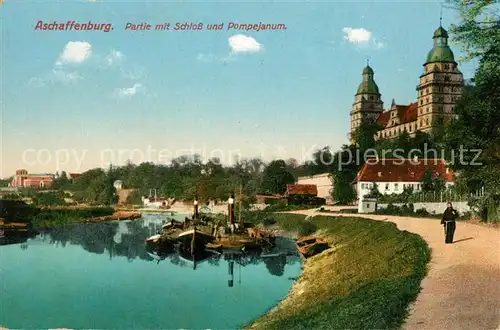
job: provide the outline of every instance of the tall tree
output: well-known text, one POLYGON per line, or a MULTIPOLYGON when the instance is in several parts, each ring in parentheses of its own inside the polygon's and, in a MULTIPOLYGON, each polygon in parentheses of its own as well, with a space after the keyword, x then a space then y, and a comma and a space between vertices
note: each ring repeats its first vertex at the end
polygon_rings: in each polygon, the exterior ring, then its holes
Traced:
POLYGON ((448 156, 453 169, 460 172, 459 178, 462 182, 462 186, 468 186, 470 193, 484 186, 487 195, 474 202, 482 215, 489 215, 489 219, 499 219, 498 213, 500 202, 500 47, 500 21, 498 5, 498 0, 482 0, 478 1, 452 0, 448 1, 459 11, 461 19, 460 23, 452 27, 451 31, 454 35, 454 39, 463 45, 466 51, 466 60, 479 59, 479 66, 473 79, 474 85, 466 90, 463 96, 455 108, 456 118, 446 130, 445 139, 445 146, 451 151, 448 156))
POLYGON ((265 169, 263 175, 262 188, 264 193, 276 193, 280 194, 286 192, 286 184, 293 184, 295 181, 295 179, 291 173, 287 169, 286 164, 284 160, 273 160, 265 169))

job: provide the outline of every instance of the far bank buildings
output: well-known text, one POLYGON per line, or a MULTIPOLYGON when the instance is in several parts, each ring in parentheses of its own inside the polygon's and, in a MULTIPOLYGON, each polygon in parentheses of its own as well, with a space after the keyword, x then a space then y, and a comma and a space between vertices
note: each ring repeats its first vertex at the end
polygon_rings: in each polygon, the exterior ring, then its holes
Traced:
POLYGON ((412 137, 418 131, 432 134, 444 126, 453 117, 455 104, 462 93, 464 85, 464 80, 456 62, 453 53, 448 44, 448 32, 440 26, 434 33, 433 38, 434 43, 433 47, 429 52, 423 65, 424 69, 417 87, 417 101, 408 105, 397 105, 393 99, 390 109, 384 111, 380 91, 374 79, 374 70, 368 65, 364 68, 362 81, 358 88, 352 108, 351 115, 350 140, 353 144, 353 134, 364 120, 369 120, 377 122, 381 128, 376 135, 375 139, 393 139, 405 131, 412 137))

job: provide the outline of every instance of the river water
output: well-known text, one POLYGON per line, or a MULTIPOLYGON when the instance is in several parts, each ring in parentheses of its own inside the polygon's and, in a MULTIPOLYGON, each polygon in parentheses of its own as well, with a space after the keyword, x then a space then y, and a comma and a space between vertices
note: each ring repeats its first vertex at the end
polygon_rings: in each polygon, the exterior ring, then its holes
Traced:
POLYGON ((286 296, 294 281, 301 273, 302 264, 298 256, 289 254, 294 253, 294 244, 291 240, 277 238, 278 247, 265 256, 237 255, 216 255, 195 264, 175 254, 161 260, 145 250, 144 240, 161 228, 165 215, 145 214, 140 220, 72 225, 52 229, 22 243, 0 246, 0 326, 17 329, 36 328, 137 329, 177 329, 181 328, 214 329, 233 329, 244 325, 264 314, 286 296), (233 280, 231 285, 229 272, 232 264, 233 280))

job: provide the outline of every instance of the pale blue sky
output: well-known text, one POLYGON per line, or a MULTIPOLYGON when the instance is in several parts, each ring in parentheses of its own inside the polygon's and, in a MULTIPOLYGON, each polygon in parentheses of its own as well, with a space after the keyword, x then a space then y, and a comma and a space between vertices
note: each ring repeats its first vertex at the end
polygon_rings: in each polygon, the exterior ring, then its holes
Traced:
MULTIPOLYGON (((101 1, 58 2, 6 0, 0 8, 2 20, 2 84, 3 100, 1 177, 10 176, 16 168, 26 168, 30 172, 81 171, 98 166, 106 166, 114 155, 115 163, 129 158, 126 151, 118 156, 119 149, 138 150, 130 156, 136 161, 166 161, 169 155, 176 156, 193 147, 205 157, 218 156, 227 164, 237 152, 246 157, 261 155, 265 159, 294 157, 301 161, 316 147, 328 145, 335 149, 347 142, 350 109, 368 55, 386 107, 395 99, 397 103, 408 104, 416 98, 415 90, 425 57, 432 46, 432 34, 439 25, 440 4, 436 2, 386 2, 278 3, 240 2, 200 3, 101 1), (183 22, 225 23, 224 31, 125 31, 126 22, 151 24, 183 22), (81 23, 113 23, 114 30, 108 33, 97 31, 34 31, 38 20, 65 22, 71 20, 81 23), (228 22, 286 24, 287 31, 226 31, 228 22), (231 48, 228 38, 240 34, 253 38, 235 37, 231 48), (349 42, 346 28, 356 29, 349 42), (168 149, 159 155, 159 149, 168 149)), ((448 28, 456 19, 456 13, 444 8, 443 27, 448 28)), ((460 65, 466 79, 472 76, 474 65, 460 65)), ((460 48, 452 44, 457 60, 461 55, 460 48)))

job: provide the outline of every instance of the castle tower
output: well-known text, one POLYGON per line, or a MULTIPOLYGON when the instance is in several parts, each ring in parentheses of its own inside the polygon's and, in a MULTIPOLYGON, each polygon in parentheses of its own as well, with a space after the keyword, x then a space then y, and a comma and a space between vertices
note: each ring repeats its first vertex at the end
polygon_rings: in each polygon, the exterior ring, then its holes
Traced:
POLYGON ((434 33, 433 39, 435 44, 428 54, 426 62, 424 64, 424 72, 420 77, 420 83, 417 87, 418 95, 418 105, 417 130, 431 134, 442 128, 453 116, 455 104, 462 94, 464 83, 463 77, 454 58, 454 55, 448 44, 448 34, 446 30, 440 26, 434 33))
POLYGON ((383 112, 383 103, 381 99, 381 95, 378 87, 374 80, 374 70, 367 64, 362 73, 362 80, 355 95, 355 100, 352 106, 352 111, 350 112, 351 118, 351 124, 349 138, 352 144, 354 143, 353 138, 354 139, 353 135, 363 120, 376 120, 380 113, 383 112))

